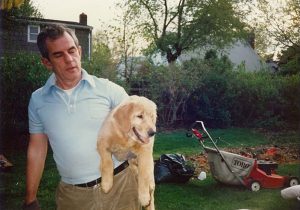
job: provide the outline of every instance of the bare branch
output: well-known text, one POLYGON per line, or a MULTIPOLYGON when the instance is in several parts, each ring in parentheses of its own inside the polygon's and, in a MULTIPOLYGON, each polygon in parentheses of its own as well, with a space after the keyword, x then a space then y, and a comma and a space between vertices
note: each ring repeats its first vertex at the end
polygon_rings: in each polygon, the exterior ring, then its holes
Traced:
POLYGON ((145 7, 149 14, 150 18, 151 18, 155 29, 154 34, 156 39, 158 39, 158 31, 159 31, 157 22, 151 8, 149 4, 147 4, 147 2, 143 0, 140 0, 140 1, 144 7, 145 7))

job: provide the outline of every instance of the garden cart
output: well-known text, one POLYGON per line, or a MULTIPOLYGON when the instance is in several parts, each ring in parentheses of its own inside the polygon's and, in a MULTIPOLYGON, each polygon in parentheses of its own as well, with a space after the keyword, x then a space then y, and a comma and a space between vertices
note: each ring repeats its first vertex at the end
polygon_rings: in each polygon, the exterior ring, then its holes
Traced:
POLYGON ((248 188, 252 191, 257 191, 263 188, 281 188, 287 186, 293 186, 299 184, 299 180, 297 177, 289 176, 283 176, 276 174, 275 170, 278 166, 277 162, 264 160, 259 160, 249 157, 220 150, 216 144, 216 140, 213 139, 206 129, 202 121, 196 121, 192 126, 191 130, 192 132, 192 136, 196 137, 204 149, 207 154, 208 163, 212 174, 213 178, 217 181, 224 184, 235 185, 242 185, 248 188), (204 144, 206 144, 205 139, 207 139, 212 143, 213 147, 209 147, 204 144))

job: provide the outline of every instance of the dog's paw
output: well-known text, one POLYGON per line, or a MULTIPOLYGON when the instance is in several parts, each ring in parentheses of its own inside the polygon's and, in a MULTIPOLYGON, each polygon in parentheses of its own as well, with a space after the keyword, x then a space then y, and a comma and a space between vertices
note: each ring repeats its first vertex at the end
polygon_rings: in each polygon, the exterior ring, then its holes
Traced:
POLYGON ((140 193, 139 196, 139 198, 141 205, 145 207, 150 205, 151 199, 151 197, 149 193, 140 193))
POLYGON ((111 189, 113 184, 113 182, 106 182, 108 181, 104 182, 102 180, 101 184, 101 188, 104 193, 108 193, 111 189))

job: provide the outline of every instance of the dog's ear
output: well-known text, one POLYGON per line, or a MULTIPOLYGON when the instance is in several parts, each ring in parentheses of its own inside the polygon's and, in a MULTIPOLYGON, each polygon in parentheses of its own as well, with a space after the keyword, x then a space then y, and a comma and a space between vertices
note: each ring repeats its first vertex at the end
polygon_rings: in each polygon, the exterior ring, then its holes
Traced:
POLYGON ((134 104, 133 103, 130 103, 126 104, 122 105, 124 106, 119 107, 113 115, 113 117, 119 126, 123 133, 128 133, 131 127, 131 122, 134 106, 134 104))

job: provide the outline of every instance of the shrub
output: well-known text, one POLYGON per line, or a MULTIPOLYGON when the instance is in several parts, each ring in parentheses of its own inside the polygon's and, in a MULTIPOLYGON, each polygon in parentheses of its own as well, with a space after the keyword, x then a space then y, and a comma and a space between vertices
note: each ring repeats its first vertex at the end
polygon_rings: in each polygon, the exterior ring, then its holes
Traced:
POLYGON ((286 76, 279 75, 266 71, 249 72, 242 69, 233 70, 232 65, 225 56, 222 58, 212 58, 204 60, 193 60, 186 62, 182 65, 175 65, 167 67, 152 67, 148 77, 143 76, 143 83, 147 84, 148 96, 152 97, 158 105, 159 122, 164 126, 168 126, 189 125, 196 120, 203 120, 211 127, 221 128, 230 126, 247 127, 262 127, 270 129, 278 129, 297 128, 300 120, 300 100, 298 96, 300 95, 300 79, 299 74, 286 76))
POLYGON ((300 122, 300 73, 289 76, 281 76, 280 78, 279 85, 280 99, 279 97, 280 109, 276 112, 280 113, 280 120, 286 122, 288 126, 295 128, 299 128, 300 122))
POLYGON ((199 80, 197 75, 206 68, 197 69, 199 68, 190 68, 185 65, 179 65, 174 63, 168 66, 155 66, 148 64, 144 69, 142 74, 137 74, 134 79, 131 80, 131 87, 134 87, 135 91, 135 94, 139 94, 144 95, 148 97, 158 104, 158 121, 160 126, 167 127, 173 126, 177 124, 183 120, 183 114, 186 108, 186 103, 191 94, 196 88, 201 80, 199 80))
POLYGON ((1 70, 0 74, 1 80, 1 127, 2 135, 6 136, 10 134, 15 134, 18 132, 27 132, 27 109, 29 100, 32 92, 36 89, 44 84, 50 73, 41 65, 40 58, 37 54, 23 53, 19 53, 13 56, 11 55, 6 55, 1 58, 1 70))
POLYGON ((233 74, 232 69, 232 65, 230 61, 225 57, 220 59, 216 58, 212 58, 204 60, 198 60, 196 65, 199 70, 199 67, 205 67, 205 71, 201 71, 198 75, 198 79, 202 81, 197 88, 191 95, 187 104, 187 110, 185 114, 185 121, 189 124, 196 120, 200 120, 204 121, 211 127, 226 127, 231 125, 231 115, 229 107, 231 103, 231 92, 228 91, 230 86, 233 74))

